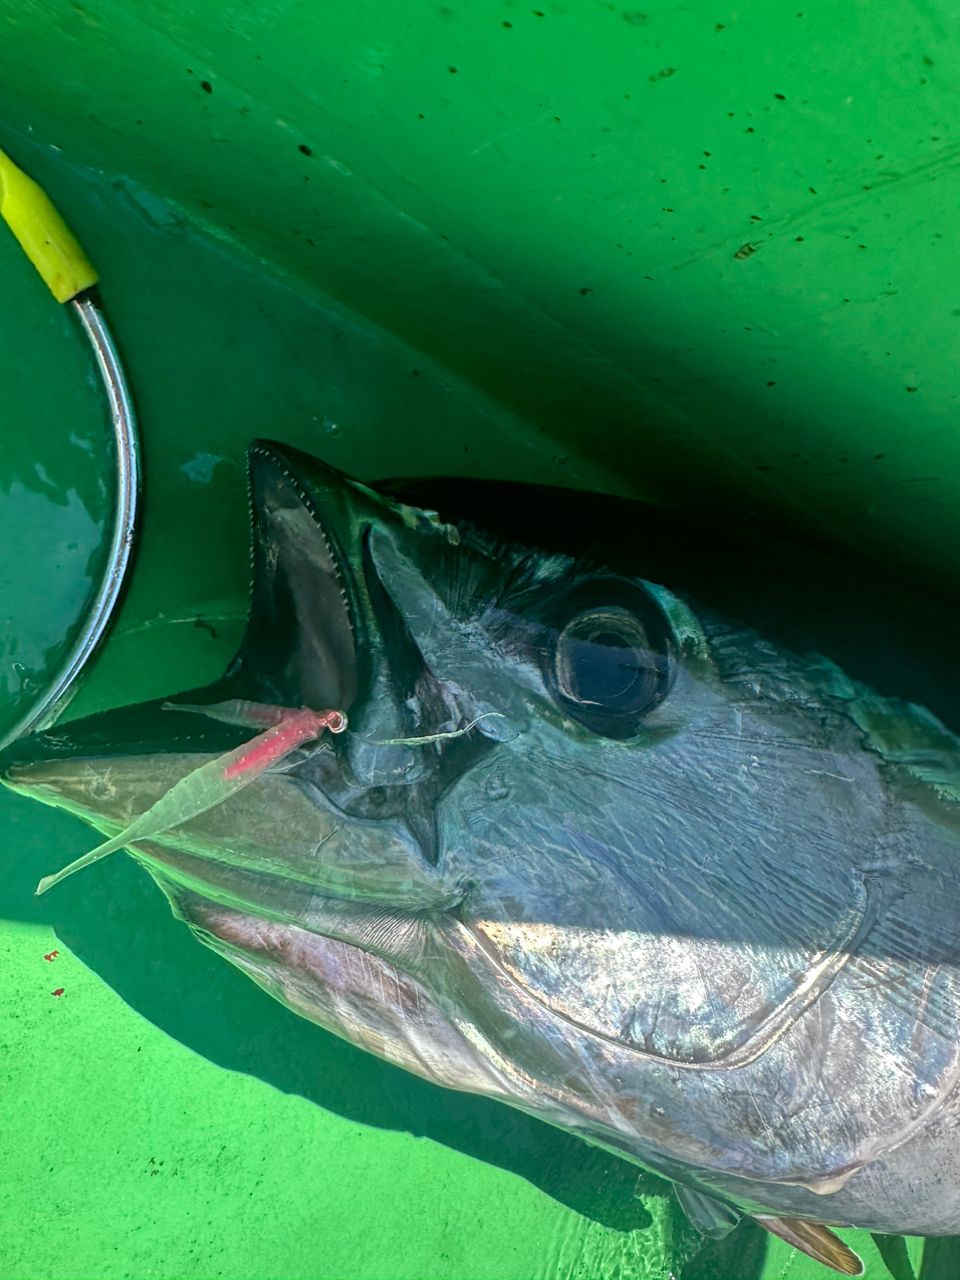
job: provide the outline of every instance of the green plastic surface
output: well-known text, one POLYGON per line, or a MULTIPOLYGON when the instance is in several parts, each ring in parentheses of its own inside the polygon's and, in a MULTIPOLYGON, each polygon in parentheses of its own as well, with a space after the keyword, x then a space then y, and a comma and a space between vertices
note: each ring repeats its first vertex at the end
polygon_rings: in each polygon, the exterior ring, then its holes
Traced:
MULTIPOLYGON (((626 7, 602 2, 330 5, 302 0, 136 5, 129 0, 0 0, 0 144, 50 192, 100 270, 106 307, 126 357, 142 420, 147 482, 142 549, 116 631, 74 707, 77 713, 210 680, 230 656, 243 616, 247 578, 242 452, 254 435, 276 435, 363 476, 464 473, 567 482, 683 501, 749 501, 957 589, 959 437, 953 424, 960 384, 956 125, 960 62, 953 12, 939 0, 869 5, 626 7)), ((68 817, 0 792, 0 1097, 0 1278, 15 1280, 130 1277, 359 1280, 816 1280, 828 1274, 748 1225, 721 1246, 699 1241, 663 1187, 619 1162, 502 1107, 432 1089, 298 1021, 190 939, 143 874, 117 857, 35 901, 35 881, 90 846, 90 832, 68 817)), ((0 349, 5 427, 0 455, 0 729, 62 657, 98 568, 109 497, 106 421, 92 363, 70 314, 51 301, 10 237, 0 234, 0 349)), ((953 1241, 877 1241, 850 1231, 873 1280, 956 1280, 960 1253, 953 1241)))

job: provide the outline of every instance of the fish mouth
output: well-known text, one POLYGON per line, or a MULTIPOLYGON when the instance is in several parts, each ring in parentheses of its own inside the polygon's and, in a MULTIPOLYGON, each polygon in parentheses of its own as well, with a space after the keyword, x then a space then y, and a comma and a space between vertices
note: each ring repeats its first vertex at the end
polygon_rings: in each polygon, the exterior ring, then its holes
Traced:
POLYGON ((19 739, 0 752, 0 782, 43 799, 55 797, 61 766, 87 760, 91 768, 109 759, 121 760, 174 751, 179 757, 227 752, 250 737, 250 730, 197 714, 177 713, 175 704, 208 704, 236 698, 281 707, 347 711, 358 699, 363 679, 361 655, 369 628, 362 601, 363 584, 354 567, 358 522, 355 505, 369 493, 340 472, 293 449, 268 441, 255 441, 248 450, 248 488, 250 509, 252 586, 247 626, 242 643, 221 681, 164 698, 101 712, 19 739))
POLYGON ((317 710, 335 709, 347 712, 355 704, 362 681, 361 656, 366 647, 368 627, 362 597, 362 577, 354 566, 358 529, 356 499, 366 492, 334 468, 275 442, 258 440, 248 450, 248 478, 251 524, 252 589, 248 625, 243 644, 227 675, 235 677, 251 699, 281 706, 307 706, 317 710))

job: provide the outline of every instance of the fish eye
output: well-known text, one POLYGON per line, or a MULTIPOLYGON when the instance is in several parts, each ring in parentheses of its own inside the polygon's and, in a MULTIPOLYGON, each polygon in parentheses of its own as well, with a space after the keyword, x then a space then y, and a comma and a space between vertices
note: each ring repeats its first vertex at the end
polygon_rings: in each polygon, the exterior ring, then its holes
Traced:
POLYGON ((551 683, 558 702, 570 717, 601 736, 620 739, 634 736, 643 717, 667 695, 670 679, 670 648, 666 621, 645 592, 637 609, 621 603, 598 605, 578 610, 555 634, 552 655, 551 683))
POLYGON ((625 610, 585 611, 577 615, 558 637, 555 653, 555 671, 558 689, 563 696, 578 703, 605 707, 611 710, 636 712, 646 707, 650 699, 650 685, 658 683, 658 656, 653 652, 642 624, 625 610))

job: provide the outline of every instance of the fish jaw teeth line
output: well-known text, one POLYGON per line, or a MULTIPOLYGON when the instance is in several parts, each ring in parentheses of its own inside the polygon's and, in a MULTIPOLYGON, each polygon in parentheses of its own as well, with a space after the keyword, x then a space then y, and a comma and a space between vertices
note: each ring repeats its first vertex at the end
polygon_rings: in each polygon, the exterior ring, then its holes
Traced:
MULTIPOLYGON (((250 456, 268 460, 279 469, 309 514, 323 542, 333 568, 333 575, 344 609, 350 632, 355 635, 355 630, 350 602, 340 569, 340 564, 319 512, 307 491, 290 468, 285 465, 277 454, 260 445, 253 445, 250 449, 250 456)), ((247 483, 248 506, 254 520, 256 515, 253 498, 252 473, 248 468, 247 483)), ((251 542, 249 572, 251 593, 253 589, 255 567, 253 542, 251 542)))

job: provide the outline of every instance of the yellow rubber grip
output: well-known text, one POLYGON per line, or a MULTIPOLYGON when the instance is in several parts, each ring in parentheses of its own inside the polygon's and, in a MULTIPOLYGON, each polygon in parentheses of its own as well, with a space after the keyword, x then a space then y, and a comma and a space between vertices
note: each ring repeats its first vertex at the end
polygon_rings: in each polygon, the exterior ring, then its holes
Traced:
POLYGON ((78 243, 43 190, 0 150, 0 214, 10 227, 23 249, 58 302, 66 302, 97 282, 97 274, 78 243))

